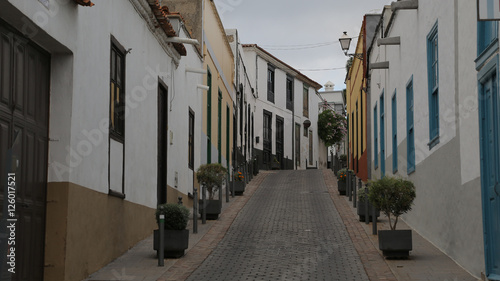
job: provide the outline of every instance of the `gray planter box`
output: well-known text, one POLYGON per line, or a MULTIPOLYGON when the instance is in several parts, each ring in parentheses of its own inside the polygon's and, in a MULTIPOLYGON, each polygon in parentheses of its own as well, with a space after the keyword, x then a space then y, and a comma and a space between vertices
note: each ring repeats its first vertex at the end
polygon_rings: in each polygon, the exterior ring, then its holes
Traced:
POLYGON ((233 188, 235 195, 242 195, 245 190, 245 185, 246 185, 244 181, 233 181, 233 188))
MULTIPOLYGON (((206 219, 212 220, 216 220, 221 212, 222 206, 222 202, 219 200, 208 200, 207 198, 205 207, 206 209, 206 219)), ((199 199, 199 214, 202 215, 202 211, 204 207, 203 205, 203 201, 199 199)))
POLYGON ((409 258, 409 253, 412 249, 412 230, 380 230, 378 233, 379 244, 379 248, 383 253, 384 257, 389 258, 409 258))
POLYGON ((280 164, 273 161, 271 164, 271 169, 274 170, 280 170, 280 164))
MULTIPOLYGON (((363 201, 358 200, 357 203, 357 212, 360 221, 365 221, 366 212, 365 207, 365 203, 364 199, 363 201)), ((373 210, 373 206, 369 201, 368 203, 369 221, 372 222, 373 220, 373 216, 372 214, 373 210)), ((380 215, 380 212, 377 208, 376 213, 376 214, 377 219, 380 215)))
POLYGON ((346 181, 338 181, 338 191, 340 195, 346 195, 346 181))
MULTIPOLYGON (((185 251, 188 247, 189 241, 189 230, 185 229, 186 230, 164 230, 164 258, 179 258, 184 256, 185 251)), ((154 243, 153 247, 158 253, 160 244, 159 237, 159 230, 154 230, 154 243)))

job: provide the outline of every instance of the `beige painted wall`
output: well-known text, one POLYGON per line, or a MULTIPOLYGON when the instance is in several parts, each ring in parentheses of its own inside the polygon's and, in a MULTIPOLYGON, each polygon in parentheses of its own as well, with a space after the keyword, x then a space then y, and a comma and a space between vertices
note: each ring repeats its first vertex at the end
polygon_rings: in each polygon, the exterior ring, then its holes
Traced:
POLYGON ((226 90, 230 92, 232 91, 232 81, 234 81, 234 56, 226 36, 225 30, 221 20, 217 12, 214 2, 210 0, 205 0, 204 25, 204 32, 209 43, 215 53, 215 57, 211 60, 216 60, 221 67, 226 80, 229 84, 226 90))
MULTIPOLYGON (((211 103, 212 107, 211 114, 211 139, 212 147, 218 148, 218 94, 220 89, 222 95, 221 114, 221 135, 222 165, 226 164, 225 159, 231 158, 227 153, 227 145, 229 145, 229 153, 231 153, 233 140, 232 132, 233 124, 233 106, 234 88, 233 84, 234 76, 234 59, 233 54, 226 36, 224 28, 220 19, 213 1, 205 0, 204 23, 205 42, 203 51, 205 64, 204 67, 209 69, 212 75, 211 94, 211 103), (227 144, 227 138, 226 129, 229 125, 229 142, 227 144), (229 105, 229 124, 227 124, 227 114, 226 112, 229 105)), ((205 134, 207 133, 206 113, 204 113, 204 120, 202 129, 205 134)), ((203 108, 207 109, 207 95, 203 95, 203 108)), ((212 150, 212 163, 217 157, 218 150, 212 150)), ((207 81, 206 74, 203 81, 207 81)), ((201 160, 206 162, 206 159, 201 160)))
POLYGON ((47 215, 45 257, 45 267, 44 280, 51 280, 78 281, 85 278, 128 250, 138 242, 150 235, 156 227, 156 222, 154 216, 154 209, 133 203, 126 200, 100 193, 72 183, 64 182, 62 183, 49 183, 47 193, 47 215))

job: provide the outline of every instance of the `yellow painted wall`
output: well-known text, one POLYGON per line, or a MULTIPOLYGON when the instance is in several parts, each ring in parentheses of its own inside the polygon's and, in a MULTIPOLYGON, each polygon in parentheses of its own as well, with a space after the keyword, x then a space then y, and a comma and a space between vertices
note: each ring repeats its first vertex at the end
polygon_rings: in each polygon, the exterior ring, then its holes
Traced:
MULTIPOLYGON (((349 71, 346 81, 346 88, 347 110, 350 122, 349 123, 349 134, 350 152, 355 158, 359 160, 367 147, 366 125, 366 89, 366 84, 363 61, 364 60, 354 57, 352 66, 349 71), (355 121, 357 124, 357 129, 354 133, 354 140, 352 139, 353 135, 352 132, 356 127, 352 119, 352 115, 353 111, 355 115, 355 121), (362 141, 356 141, 361 135, 362 129, 364 133, 362 141), (356 103, 358 103, 358 110, 356 115, 356 103), (360 98, 362 94, 364 98, 360 98), (358 152, 356 154, 356 146, 358 152), (360 121, 363 117, 363 122, 360 121)), ((359 34, 358 41, 355 52, 357 54, 363 54, 364 50, 364 42, 363 38, 364 34, 364 30, 362 26, 359 34)))
MULTIPOLYGON (((218 109, 219 89, 222 95, 221 112, 221 139, 222 161, 225 163, 224 159, 230 159, 230 155, 226 154, 228 144, 229 146, 229 153, 231 153, 233 140, 232 134, 233 130, 233 104, 234 88, 233 84, 234 70, 234 57, 229 44, 222 24, 213 1, 205 0, 204 23, 205 42, 203 50, 204 60, 204 68, 210 70, 212 77, 211 83, 212 98, 211 103, 212 107, 211 116, 211 142, 213 147, 218 148, 218 109), (227 126, 226 122, 227 118, 227 109, 228 105, 230 110, 229 123, 229 143, 227 143, 227 126)), ((204 90, 203 99, 203 132, 207 134, 206 110, 207 108, 207 92, 204 90)), ((217 158, 217 150, 212 150, 212 160, 217 158)), ((207 82, 207 75, 204 75, 204 82, 207 82)), ((203 163, 207 159, 202 159, 203 163)), ((201 145, 206 146, 206 144, 201 145)))

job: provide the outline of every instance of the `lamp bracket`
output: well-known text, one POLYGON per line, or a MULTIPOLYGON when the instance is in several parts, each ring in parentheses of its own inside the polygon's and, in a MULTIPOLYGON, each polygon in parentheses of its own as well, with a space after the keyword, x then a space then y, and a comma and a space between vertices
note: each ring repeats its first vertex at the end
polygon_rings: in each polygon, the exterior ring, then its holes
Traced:
POLYGON ((363 55, 365 54, 361 53, 355 53, 351 54, 345 54, 350 57, 354 57, 360 60, 363 60, 363 55))

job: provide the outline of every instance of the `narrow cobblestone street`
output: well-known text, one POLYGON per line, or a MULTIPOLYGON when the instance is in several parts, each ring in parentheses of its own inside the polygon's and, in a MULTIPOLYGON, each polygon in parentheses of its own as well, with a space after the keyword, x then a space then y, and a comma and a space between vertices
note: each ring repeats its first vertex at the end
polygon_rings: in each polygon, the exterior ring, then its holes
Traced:
MULTIPOLYGON (((377 235, 372 235, 372 226, 359 221, 351 202, 344 196, 338 195, 336 178, 331 170, 305 170, 299 171, 262 171, 247 185, 244 195, 235 197, 225 206, 219 219, 200 226, 199 233, 190 235, 190 246, 185 256, 179 259, 165 259, 165 267, 158 267, 156 254, 152 249, 153 240, 151 235, 122 256, 106 266, 86 280, 98 281, 111 280, 163 281, 196 280, 372 280, 404 280, 457 280, 470 281, 477 280, 442 252, 413 230, 413 249, 408 260, 385 260, 378 249, 377 235)), ((388 220, 382 214, 378 221, 378 229, 389 229, 388 220)), ((412 229, 401 220, 401 229, 412 229)))
POLYGON ((269 175, 238 215, 226 235, 213 252, 187 280, 368 280, 360 259, 341 219, 329 195, 323 179, 322 172, 318 170, 307 170, 305 171, 282 171, 269 175))

